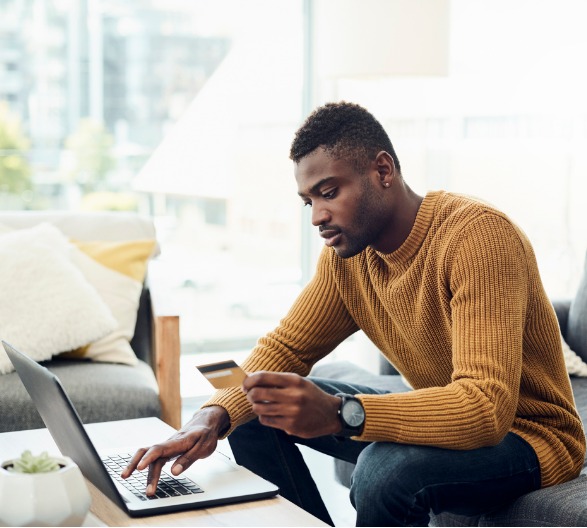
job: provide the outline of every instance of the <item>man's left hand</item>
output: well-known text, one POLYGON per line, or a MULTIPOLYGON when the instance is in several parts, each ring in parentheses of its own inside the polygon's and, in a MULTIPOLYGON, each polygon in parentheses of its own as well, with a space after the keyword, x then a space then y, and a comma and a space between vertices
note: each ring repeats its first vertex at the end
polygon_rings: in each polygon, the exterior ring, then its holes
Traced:
POLYGON ((242 388, 252 406, 252 410, 259 418, 261 424, 280 429, 289 434, 304 438, 310 438, 338 433, 342 428, 337 414, 341 402, 340 398, 326 393, 310 381, 296 374, 261 371, 249 375, 243 383, 242 388))

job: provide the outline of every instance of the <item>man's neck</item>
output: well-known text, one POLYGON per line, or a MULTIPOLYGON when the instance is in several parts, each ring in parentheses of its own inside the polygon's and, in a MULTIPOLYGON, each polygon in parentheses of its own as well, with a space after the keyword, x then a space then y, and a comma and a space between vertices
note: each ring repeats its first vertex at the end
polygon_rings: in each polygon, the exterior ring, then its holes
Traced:
POLYGON ((388 232, 388 236, 380 243, 372 246, 373 248, 382 253, 391 253, 397 250, 403 244, 410 234, 415 223, 416 219, 423 197, 417 194, 402 181, 401 194, 394 207, 392 224, 388 232))

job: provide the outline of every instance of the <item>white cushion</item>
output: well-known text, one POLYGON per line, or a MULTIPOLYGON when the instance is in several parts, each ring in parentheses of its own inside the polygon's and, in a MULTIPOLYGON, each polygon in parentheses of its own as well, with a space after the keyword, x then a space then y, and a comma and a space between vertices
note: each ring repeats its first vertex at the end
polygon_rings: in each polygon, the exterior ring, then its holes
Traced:
MULTIPOLYGON (((109 308, 70 258, 70 245, 66 237, 53 225, 41 224, 29 229, 24 229, 0 235, 0 337, 31 357, 40 361, 49 359, 55 354, 74 349, 96 340, 113 331, 117 324, 109 308)), ((0 352, 0 374, 14 370, 3 349, 0 352)))
POLYGON ((109 307, 117 322, 116 328, 104 337, 75 351, 69 355, 75 358, 82 357, 96 361, 120 363, 134 365, 138 360, 130 345, 134 332, 142 288, 148 262, 154 250, 156 244, 154 240, 133 240, 113 242, 108 241, 74 242, 71 248, 72 260, 82 272, 87 280, 97 291, 104 302, 109 307))
POLYGON ((587 364, 573 351, 561 336, 562 345, 566 368, 569 375, 579 377, 587 377, 587 364))

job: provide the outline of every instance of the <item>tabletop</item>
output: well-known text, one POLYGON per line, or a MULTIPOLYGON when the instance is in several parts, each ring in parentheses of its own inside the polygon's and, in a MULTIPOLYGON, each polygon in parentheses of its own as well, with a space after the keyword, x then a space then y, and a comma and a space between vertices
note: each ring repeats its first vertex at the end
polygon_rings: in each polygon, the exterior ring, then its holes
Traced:
MULTIPOLYGON (((229 505, 195 509, 187 511, 144 517, 130 517, 113 503, 88 481, 86 481, 92 498, 92 506, 83 526, 274 526, 327 526, 323 522, 298 507, 280 496, 267 499, 243 502, 229 505)), ((93 443, 101 449, 115 448, 122 445, 138 447, 158 442, 170 436, 174 430, 158 418, 143 418, 139 419, 89 424, 85 427, 93 443)), ((60 452, 46 428, 32 430, 0 433, 0 459, 5 460, 19 456, 26 449, 36 452, 46 451, 57 456, 60 452)))

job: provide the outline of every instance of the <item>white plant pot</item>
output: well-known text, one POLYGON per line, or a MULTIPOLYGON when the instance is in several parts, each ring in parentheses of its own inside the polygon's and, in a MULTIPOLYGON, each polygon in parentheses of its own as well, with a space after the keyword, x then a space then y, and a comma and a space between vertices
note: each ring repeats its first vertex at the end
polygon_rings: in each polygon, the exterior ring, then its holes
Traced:
POLYGON ((13 464, 12 460, 5 461, 0 466, 0 526, 81 526, 89 510, 91 499, 86 483, 77 465, 69 457, 55 457, 56 461, 62 466, 60 470, 46 473, 20 473, 9 471, 5 468, 13 464))

